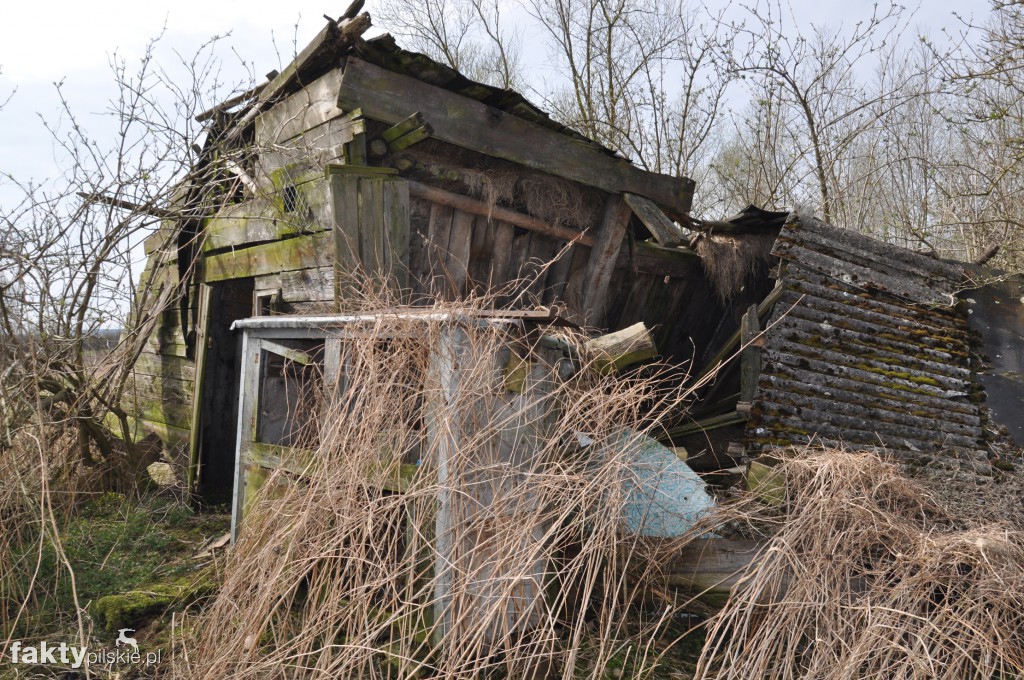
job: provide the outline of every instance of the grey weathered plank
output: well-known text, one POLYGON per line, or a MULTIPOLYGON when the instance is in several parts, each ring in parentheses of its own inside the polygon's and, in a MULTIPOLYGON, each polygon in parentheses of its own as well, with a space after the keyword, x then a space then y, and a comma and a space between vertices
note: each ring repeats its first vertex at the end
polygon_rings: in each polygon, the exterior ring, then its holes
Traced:
POLYGON ((139 356, 133 368, 135 373, 168 379, 180 379, 194 381, 196 377, 194 361, 183 357, 167 356, 144 351, 139 356))
POLYGON ((338 174, 330 177, 334 222, 335 262, 339 270, 337 279, 339 282, 353 275, 360 263, 360 241, 358 217, 359 193, 359 177, 354 175, 338 174))
POLYGON ((452 293, 457 297, 463 296, 466 291, 466 285, 472 242, 474 215, 456 209, 454 214, 445 261, 446 268, 452 293))
POLYGON ((752 402, 761 370, 761 356, 760 345, 763 339, 758 337, 760 332, 760 324, 757 305, 751 305, 741 318, 740 333, 741 358, 740 375, 740 401, 748 403, 752 402))
POLYGON ((368 117, 394 125, 419 110, 438 139, 609 191, 628 191, 651 199, 680 214, 689 212, 693 191, 693 180, 645 172, 623 159, 614 157, 594 145, 539 126, 512 115, 501 112, 475 100, 441 89, 416 79, 391 72, 355 58, 348 58, 337 103, 343 109, 361 108, 368 117))
POLYGON ((608 198, 602 219, 584 276, 583 301, 587 324, 600 327, 605 321, 608 288, 626 233, 626 227, 631 213, 629 208, 621 196, 613 195, 608 198))
POLYGON ((550 270, 560 244, 552 239, 536 234, 532 238, 528 263, 528 277, 532 282, 528 288, 528 292, 531 297, 539 302, 541 301, 551 274, 550 270))
POLYGON ((387 270, 387 259, 385 250, 384 217, 384 182, 379 178, 364 177, 358 179, 358 212, 357 219, 358 225, 360 258, 365 272, 372 277, 382 276, 387 270))
POLYGON ((429 282, 428 289, 432 295, 442 295, 445 291, 446 274, 445 269, 445 261, 447 254, 447 246, 449 242, 454 212, 452 208, 443 205, 433 204, 431 211, 426 252, 429 265, 429 282))
POLYGON ((467 275, 471 290, 478 294, 485 294, 491 287, 490 274, 492 258, 494 257, 494 242, 496 230, 496 224, 484 217, 478 215, 474 220, 467 275))
POLYGON ((295 193, 295 211, 286 211, 282 194, 269 195, 226 207, 210 220, 206 226, 203 247, 205 253, 243 245, 274 241, 300 234, 324 231, 332 228, 331 187, 326 177, 292 186, 295 193))
POLYGON ((562 300, 568 281, 571 266, 575 250, 578 246, 574 244, 560 244, 555 254, 557 258, 552 265, 548 275, 548 283, 543 296, 543 303, 548 304, 562 300))
POLYGON ((284 302, 328 302, 334 300, 334 267, 327 266, 271 274, 256 278, 256 289, 279 289, 284 302))
POLYGON ((310 83, 297 92, 284 99, 255 119, 255 142, 260 149, 285 142, 316 126, 343 115, 344 111, 337 106, 337 96, 340 89, 342 76, 341 69, 336 68, 310 83))
POLYGON ((388 257, 389 273, 400 289, 406 289, 409 284, 410 258, 410 222, 409 189, 407 181, 395 179, 385 182, 383 210, 384 214, 386 237, 386 250, 388 257))
POLYGON ((666 216, 654 203, 644 197, 629 193, 625 193, 623 197, 627 204, 660 244, 667 247, 674 247, 683 245, 687 240, 683 230, 666 216))
MULTIPOLYGON (((498 221, 494 226, 494 245, 491 257, 489 278, 492 289, 505 285, 510 279, 509 265, 511 260, 515 231, 513 224, 498 221)), ((515 276, 515 272, 511 272, 511 276, 515 276)))
POLYGON ((527 278, 529 274, 528 262, 530 254, 531 239, 536 235, 528 231, 514 234, 508 260, 508 279, 510 283, 514 281, 515 285, 510 287, 509 299, 514 306, 522 306, 524 302, 523 295, 529 286, 527 278))
POLYGON ((283 171, 292 178, 323 177, 325 165, 344 163, 346 145, 357 135, 365 132, 365 121, 358 117, 359 112, 349 112, 310 129, 282 144, 260 149, 254 164, 254 179, 259 187, 280 187, 283 171))
POLYGON ((307 235, 209 256, 204 258, 203 281, 208 283, 228 279, 263 275, 281 271, 288 271, 314 267, 328 266, 334 262, 334 238, 331 232, 307 235))

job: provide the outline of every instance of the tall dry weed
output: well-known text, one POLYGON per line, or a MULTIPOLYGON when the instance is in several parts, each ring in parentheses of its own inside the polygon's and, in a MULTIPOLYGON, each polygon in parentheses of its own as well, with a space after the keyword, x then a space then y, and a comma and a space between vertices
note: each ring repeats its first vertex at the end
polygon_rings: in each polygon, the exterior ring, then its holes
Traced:
POLYGON ((342 377, 337 391, 328 386, 312 409, 308 464, 302 475, 276 470, 251 502, 220 593, 211 606, 189 625, 194 633, 178 648, 177 671, 190 678, 463 677, 600 677, 611 659, 629 651, 633 672, 642 674, 653 666, 656 619, 641 630, 628 626, 626 614, 644 592, 616 566, 631 552, 634 563, 644 544, 621 531, 638 432, 655 427, 660 414, 679 404, 681 392, 659 388, 666 380, 604 376, 589 368, 578 337, 562 329, 557 340, 512 324, 487 322, 470 309, 438 309, 414 319, 389 314, 346 332, 342 377), (407 473, 398 492, 394 482, 407 473))
POLYGON ((765 504, 754 494, 715 511, 701 528, 710 531, 726 522, 744 522, 769 537, 765 547, 725 608, 709 622, 708 640, 696 677, 788 680, 802 678, 841 680, 860 678, 947 679, 1020 677, 1024 670, 1024 541, 1019 533, 969 517, 950 523, 934 500, 896 466, 871 453, 810 449, 786 453, 770 484, 785 484, 785 500, 781 508, 765 504))

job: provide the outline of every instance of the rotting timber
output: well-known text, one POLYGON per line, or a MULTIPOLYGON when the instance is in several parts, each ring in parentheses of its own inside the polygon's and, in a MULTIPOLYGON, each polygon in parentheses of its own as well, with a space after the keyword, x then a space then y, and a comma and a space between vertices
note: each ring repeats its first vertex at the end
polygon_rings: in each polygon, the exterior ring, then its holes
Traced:
MULTIPOLYGON (((237 419, 238 350, 230 322, 261 314, 311 314, 348 311, 359 280, 387 281, 399 303, 416 305, 480 294, 493 295, 502 309, 555 306, 572 322, 611 331, 646 322, 660 355, 682 364, 709 345, 723 315, 695 254, 682 244, 683 232, 673 220, 689 212, 693 181, 645 172, 623 158, 555 122, 516 93, 480 85, 425 57, 399 49, 389 35, 363 40, 370 18, 363 16, 329 24, 288 68, 244 99, 206 114, 210 133, 203 153, 208 170, 189 179, 181 194, 203 208, 194 236, 181 233, 185 220, 170 218, 146 241, 147 267, 139 286, 151 301, 174 297, 176 310, 162 313, 152 328, 139 329, 152 337, 136 364, 136 379, 128 399, 138 437, 156 436, 170 458, 188 468, 190 488, 199 494, 228 489, 233 435, 222 426, 237 419)), ((144 319, 151 302, 135 316, 144 319)))
POLYGON ((136 439, 153 438, 186 473, 190 491, 210 502, 224 501, 233 484, 242 352, 231 326, 240 319, 270 315, 318 315, 351 312, 366 281, 389 287, 396 304, 422 306, 486 294, 505 315, 548 306, 566 320, 599 332, 625 331, 642 322, 650 332, 643 354, 688 369, 692 379, 710 377, 690 410, 666 428, 665 442, 687 447, 694 469, 731 468, 779 447, 818 437, 885 449, 923 464, 968 465, 984 475, 990 472, 984 409, 961 290, 972 287, 964 268, 794 215, 750 207, 731 219, 701 222, 689 218, 693 181, 651 173, 553 120, 517 93, 482 85, 427 57, 401 50, 388 35, 366 40, 367 14, 328 24, 288 67, 264 84, 202 115, 209 133, 196 169, 183 182, 177 203, 160 210, 165 222, 145 243, 147 262, 129 329, 147 336, 126 401, 136 439), (727 295, 715 288, 709 260, 694 252, 700 239, 774 241, 767 267, 753 267, 727 295))

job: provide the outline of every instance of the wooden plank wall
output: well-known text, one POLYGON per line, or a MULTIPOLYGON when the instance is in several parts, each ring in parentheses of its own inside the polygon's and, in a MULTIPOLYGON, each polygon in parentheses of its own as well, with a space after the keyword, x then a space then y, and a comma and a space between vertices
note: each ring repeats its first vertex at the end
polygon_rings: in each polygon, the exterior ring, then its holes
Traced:
MULTIPOLYGON (((467 296, 493 295, 495 305, 522 308, 538 304, 562 306, 573 320, 584 321, 585 272, 592 248, 570 243, 415 197, 410 200, 410 285, 415 300, 424 302, 436 297, 448 301, 467 296)), ((618 329, 643 320, 654 331, 656 343, 664 355, 687 362, 692 356, 695 343, 703 348, 717 326, 705 317, 717 306, 698 259, 678 261, 636 257, 636 251, 647 247, 639 243, 621 253, 612 275, 604 315, 606 327, 618 329), (700 308, 700 313, 692 313, 689 307, 700 308)))
MULTIPOLYGON (((134 328, 162 308, 156 317, 155 324, 136 363, 121 402, 128 413, 137 440, 149 435, 156 435, 164 445, 165 453, 174 461, 186 461, 191 423, 192 402, 195 386, 195 361, 188 356, 188 349, 181 325, 178 289, 179 279, 174 226, 169 224, 161 228, 146 244, 148 262, 137 287, 137 298, 140 302, 139 310, 130 317, 128 328, 134 328)), ((190 299, 190 312, 195 310, 196 301, 190 299)))
MULTIPOLYGON (((597 315, 586 315, 587 296, 594 294, 586 279, 591 248, 486 216, 392 191, 381 196, 404 196, 391 213, 409 216, 409 232, 369 236, 359 231, 360 255, 375 244, 398 240, 409 243, 407 254, 399 243, 395 257, 408 264, 408 281, 399 279, 413 304, 471 296, 493 295, 495 305, 518 308, 557 304, 570 318, 582 322, 596 319, 601 327, 620 328, 642 320, 653 328, 659 349, 670 359, 689 360, 696 345, 702 351, 716 325, 708 323, 706 305, 715 305, 698 259, 694 255, 634 242, 632 234, 644 232, 636 221, 626 230, 628 242, 608 251, 617 259, 609 277, 604 267, 601 309, 597 315)), ((344 111, 336 105, 341 73, 336 69, 259 116, 248 161, 245 199, 222 209, 205 223, 201 279, 206 284, 252 277, 256 291, 277 291, 281 312, 292 314, 323 314, 337 309, 336 226, 351 227, 348 204, 358 211, 357 224, 376 201, 362 198, 339 202, 338 192, 347 181, 325 173, 326 164, 366 166, 368 126, 379 135, 381 123, 363 119, 359 111, 344 111)), ((136 368, 141 377, 132 396, 138 406, 131 411, 171 433, 175 444, 187 437, 196 375, 174 306, 161 320, 136 368)), ((454 168, 483 168, 537 182, 546 179, 535 171, 432 140, 433 152, 454 168)), ((177 267, 154 257, 140 287, 177 284, 177 267)), ((363 196, 362 184, 403 183, 395 169, 376 168, 378 174, 358 181, 358 195, 363 196)), ((586 230, 591 244, 600 242, 600 223, 586 230)), ((155 254, 165 229, 151 238, 150 249, 155 254)), ((396 159, 388 156, 374 161, 384 166, 396 159)), ((402 153, 417 155, 419 145, 402 153)), ((430 177, 415 176, 416 181, 432 182, 430 177)), ((432 167, 426 155, 420 167, 432 167)))

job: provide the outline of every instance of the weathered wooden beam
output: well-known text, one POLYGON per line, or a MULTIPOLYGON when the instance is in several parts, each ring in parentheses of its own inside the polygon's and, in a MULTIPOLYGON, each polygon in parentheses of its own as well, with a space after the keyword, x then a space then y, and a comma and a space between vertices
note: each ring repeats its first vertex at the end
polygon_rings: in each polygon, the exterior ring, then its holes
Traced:
POLYGON ((383 132, 380 137, 385 143, 390 144, 401 137, 426 124, 421 113, 417 111, 405 119, 397 123, 383 132))
POLYGON ((590 340, 585 343, 586 348, 596 356, 596 368, 602 372, 619 370, 634 364, 654 358, 659 353, 649 330, 643 322, 639 322, 631 326, 590 340))
POLYGON ((341 109, 361 107, 367 117, 394 125, 418 111, 434 127, 434 137, 477 152, 517 163, 561 177, 612 192, 625 191, 648 198, 680 214, 690 210, 694 185, 693 180, 646 172, 626 160, 611 155, 597 145, 540 126, 458 94, 447 91, 414 78, 397 74, 350 56, 346 65, 338 100, 341 109))
MULTIPOLYGON (((674 549, 667 559, 659 560, 658 567, 664 585, 684 589, 704 604, 717 609, 723 607, 743 576, 753 567, 765 546, 763 542, 744 539, 700 538, 689 542, 681 548, 674 549)), ((627 570, 645 573, 651 566, 646 559, 637 563, 627 562, 627 570)))
POLYGON ((266 87, 268 83, 264 82, 251 88, 216 105, 202 112, 195 117, 195 121, 200 123, 210 119, 219 113, 227 110, 239 104, 249 101, 258 95, 262 89, 266 87))
POLYGON ((345 114, 337 105, 337 94, 341 80, 341 69, 335 68, 277 104, 255 119, 255 142, 259 148, 271 147, 289 140, 317 126, 339 117, 345 114))
POLYGON ((287 360, 304 366, 308 365, 312 362, 312 358, 309 353, 299 350, 287 347, 271 340, 264 339, 262 342, 262 349, 280 356, 287 360))
POLYGON ((396 153, 427 139, 431 137, 433 133, 433 128, 428 124, 425 125, 412 131, 389 144, 389 151, 396 153))
POLYGON ((660 245, 667 247, 677 247, 686 243, 686 237, 682 229, 665 215, 653 202, 641 196, 625 192, 624 199, 634 213, 649 230, 660 245))
POLYGON ((207 283, 236 278, 243 278, 283 271, 288 271, 332 265, 334 256, 333 235, 329 232, 299 237, 205 257, 203 261, 203 282, 207 283))
POLYGON ((594 244, 594 239, 583 232, 554 225, 529 215, 498 206, 493 206, 473 198, 414 181, 409 181, 409 195, 465 212, 490 218, 497 222, 504 222, 554 238, 590 246, 594 244))
POLYGON ((619 253, 623 244, 630 215, 630 210, 621 195, 610 195, 607 201, 601 223, 584 274, 584 302, 583 307, 587 324, 599 327, 605 322, 608 290, 619 253))

